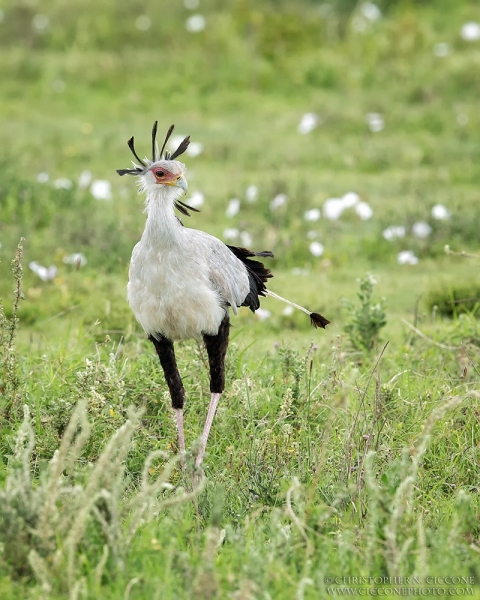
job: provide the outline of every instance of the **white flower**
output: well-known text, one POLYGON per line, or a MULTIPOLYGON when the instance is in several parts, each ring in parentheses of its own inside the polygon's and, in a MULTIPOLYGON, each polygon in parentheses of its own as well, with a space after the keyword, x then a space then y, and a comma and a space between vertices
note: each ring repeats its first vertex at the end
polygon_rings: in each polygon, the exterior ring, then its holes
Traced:
POLYGON ((84 170, 80 175, 78 182, 79 187, 83 189, 87 188, 90 184, 92 180, 92 175, 90 171, 88 170, 84 170))
POLYGON ((204 195, 199 191, 194 191, 191 195, 186 201, 185 199, 185 203, 193 208, 198 208, 204 204, 204 195))
POLYGON ((199 14, 194 14, 187 19, 186 24, 186 28, 188 32, 194 33, 199 32, 205 29, 206 23, 205 17, 199 14))
POLYGON ((49 19, 46 15, 42 14, 37 14, 33 17, 32 24, 33 26, 37 31, 42 32, 46 30, 49 25, 49 19))
POLYGON ((442 58, 447 56, 450 52, 450 48, 449 44, 442 42, 440 42, 435 45, 433 49, 433 54, 438 57, 442 58))
POLYGON ((318 123, 318 116, 314 113, 305 113, 302 118, 297 128, 297 131, 302 134, 307 134, 317 127, 318 123))
POLYGON ((355 207, 355 212, 359 215, 362 220, 369 220, 373 215, 373 211, 369 204, 365 202, 359 202, 355 207))
POLYGON ((469 41, 476 41, 480 39, 480 24, 476 22, 467 22, 462 26, 461 31, 461 36, 464 40, 469 41))
POLYGON ((402 264, 400 265, 407 264, 414 265, 418 263, 418 259, 415 255, 413 251, 407 250, 403 251, 401 251, 397 256, 397 260, 398 264, 402 264))
POLYGON ((271 312, 265 309, 259 308, 254 312, 261 321, 268 319, 271 315, 271 312))
POLYGON ((296 276, 301 275, 308 276, 310 272, 308 269, 303 269, 298 267, 294 267, 292 270, 292 274, 296 276))
POLYGON ((306 239, 312 240, 318 237, 318 232, 314 230, 309 230, 311 231, 308 231, 306 237, 308 238, 306 239))
POLYGON ((309 245, 309 249, 312 255, 316 257, 319 257, 323 255, 324 251, 324 246, 320 242, 314 241, 309 245))
POLYGON ((324 202, 323 209, 323 215, 330 220, 338 220, 344 209, 345 208, 342 200, 338 198, 329 198, 324 202))
POLYGON ((457 122, 460 126, 464 126, 468 124, 469 119, 467 114, 463 113, 459 113, 457 116, 457 122))
POLYGON ((95 180, 91 185, 90 190, 95 199, 100 200, 109 200, 112 198, 111 185, 109 181, 105 180, 95 180))
POLYGON ((240 234, 240 240, 243 245, 243 246, 248 247, 252 245, 253 240, 252 235, 248 232, 243 230, 240 234))
POLYGON ((381 16, 381 12, 378 6, 372 2, 366 2, 362 4, 360 9, 363 16, 370 21, 378 20, 381 16))
POLYGON ((65 89, 66 85, 64 81, 60 79, 57 79, 53 81, 52 86, 52 90, 57 93, 62 93, 65 89))
POLYGON ((432 229, 428 223, 424 222, 417 222, 413 224, 412 230, 413 234, 420 239, 425 239, 431 234, 432 230, 432 229))
POLYGON ((358 194, 354 192, 347 192, 341 199, 344 208, 348 208, 352 207, 356 205, 360 202, 360 198, 358 194))
POLYGON ((247 202, 252 203, 256 201, 258 197, 258 193, 259 191, 257 186, 255 185, 252 185, 248 186, 245 193, 245 197, 247 202))
POLYGON ((285 316, 289 316, 293 314, 294 310, 294 309, 292 306, 288 305, 283 309, 282 314, 285 316))
POLYGON ((432 207, 432 209, 431 213, 433 218, 437 220, 446 220, 450 219, 451 215, 451 213, 444 205, 440 204, 437 204, 432 207))
POLYGON ((172 136, 168 142, 168 146, 169 148, 172 152, 176 150, 185 137, 184 135, 178 134, 174 134, 176 135, 172 135, 172 136))
POLYGON ((41 265, 37 261, 33 261, 29 263, 29 268, 35 273, 39 276, 42 281, 50 281, 54 279, 57 273, 57 268, 54 264, 47 268, 41 265))
POLYGON ((87 264, 87 260, 84 254, 82 253, 73 253, 73 254, 65 256, 62 261, 66 264, 70 264, 76 266, 77 268, 85 266, 87 264))
POLYGON ((365 18, 359 15, 354 15, 351 22, 352 26, 355 31, 361 32, 365 31, 368 25, 368 23, 365 18))
POLYGON ((368 113, 366 116, 366 120, 369 128, 371 132, 381 132, 384 128, 384 120, 383 116, 379 113, 368 113))
POLYGON ((228 206, 226 210, 226 216, 229 217, 233 217, 239 212, 240 208, 240 200, 236 198, 232 198, 234 199, 231 199, 228 206))
MULTIPOLYGON (((193 157, 200 155, 203 151, 203 146, 201 142, 195 141, 191 141, 185 152, 188 156, 193 157)), ((176 150, 186 136, 179 134, 174 134, 169 140, 167 144, 170 151, 172 152, 176 150)))
POLYGON ((199 0, 184 0, 184 4, 185 8, 192 10, 196 9, 199 5, 199 0))
POLYGON ((59 178, 54 181, 54 187, 57 189, 71 189, 73 185, 71 181, 72 180, 70 180, 66 178, 59 178))
POLYGON ((203 146, 200 142, 196 141, 192 141, 194 142, 190 142, 189 146, 187 147, 186 154, 191 157, 195 157, 201 154, 203 150, 203 146))
POLYGON ((306 221, 313 222, 317 221, 320 219, 321 213, 319 209, 317 208, 313 208, 311 209, 310 209, 304 213, 304 217, 306 221))
POLYGON ((276 196, 270 203, 270 208, 272 211, 277 209, 287 203, 287 198, 286 194, 281 193, 276 196))
POLYGON ((151 26, 151 18, 146 15, 141 15, 136 19, 135 24, 136 26, 139 31, 147 31, 151 26))
POLYGON ((386 240, 391 241, 395 239, 406 237, 405 236, 406 231, 404 226, 390 226, 383 231, 383 236, 386 240))
POLYGON ((48 173, 44 172, 40 172, 37 176, 37 181, 40 183, 45 183, 49 181, 49 177, 48 173))
POLYGON ((238 238, 239 234, 239 230, 235 228, 226 228, 223 233, 223 235, 224 239, 231 240, 238 238))

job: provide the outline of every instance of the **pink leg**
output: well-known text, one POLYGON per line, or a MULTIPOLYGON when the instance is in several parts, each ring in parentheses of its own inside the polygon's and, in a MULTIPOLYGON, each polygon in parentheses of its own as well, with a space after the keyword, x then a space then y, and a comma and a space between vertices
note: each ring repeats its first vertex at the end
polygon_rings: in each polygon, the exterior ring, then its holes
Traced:
POLYGON ((185 457, 185 443, 183 421, 183 409, 174 409, 177 429, 179 442, 180 452, 182 456, 181 461, 182 468, 185 470, 186 466, 185 457))
POLYGON ((198 467, 202 464, 210 431, 213 421, 218 404, 222 394, 220 393, 212 393, 208 412, 202 436, 201 441, 199 452, 195 462, 195 466, 198 467))

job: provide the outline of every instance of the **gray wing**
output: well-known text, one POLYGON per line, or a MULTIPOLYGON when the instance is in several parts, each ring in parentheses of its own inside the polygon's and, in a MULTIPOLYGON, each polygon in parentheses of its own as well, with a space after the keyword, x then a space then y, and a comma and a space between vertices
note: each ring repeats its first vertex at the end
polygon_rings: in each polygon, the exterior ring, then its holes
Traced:
POLYGON ((238 306, 248 306, 254 313, 260 306, 260 296, 265 296, 267 292, 266 283, 273 276, 270 270, 264 266, 262 262, 251 259, 258 257, 274 257, 270 251, 254 252, 242 247, 228 246, 216 238, 198 230, 188 230, 195 239, 195 247, 204 249, 207 260, 208 277, 215 291, 223 302, 231 306, 236 315, 238 306))
POLYGON ((209 239, 211 252, 208 260, 209 266, 209 278, 214 289, 224 301, 232 307, 234 314, 237 314, 237 307, 242 306, 250 290, 250 283, 248 273, 245 266, 229 249, 224 243, 212 236, 208 236, 209 239))
POLYGON ((218 239, 206 233, 196 230, 189 230, 189 236, 195 237, 195 243, 196 247, 203 247, 205 251, 205 255, 208 268, 208 277, 214 290, 222 302, 231 306, 234 314, 237 314, 237 307, 241 307, 250 291, 250 282, 248 272, 246 267, 225 244, 218 239))

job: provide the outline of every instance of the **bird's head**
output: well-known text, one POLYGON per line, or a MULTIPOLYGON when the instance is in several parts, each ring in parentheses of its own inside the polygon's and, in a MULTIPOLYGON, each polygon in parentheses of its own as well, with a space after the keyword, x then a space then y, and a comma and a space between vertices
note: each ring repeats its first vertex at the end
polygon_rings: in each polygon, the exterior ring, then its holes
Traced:
POLYGON ((145 158, 144 161, 140 159, 134 148, 134 136, 128 140, 128 145, 135 158, 140 164, 132 163, 134 168, 124 169, 118 169, 117 173, 121 176, 128 174, 138 176, 140 180, 141 190, 146 192, 158 190, 160 185, 163 188, 176 188, 177 193, 174 202, 175 207, 185 215, 189 216, 188 210, 199 211, 181 202, 178 198, 182 193, 186 193, 188 189, 188 185, 184 175, 187 167, 181 162, 174 159, 184 153, 190 142, 190 136, 187 136, 180 144, 175 152, 171 153, 165 149, 167 143, 174 129, 174 125, 171 125, 166 135, 161 151, 159 153, 156 142, 156 138, 158 122, 156 121, 153 126, 152 133, 152 159, 145 158))

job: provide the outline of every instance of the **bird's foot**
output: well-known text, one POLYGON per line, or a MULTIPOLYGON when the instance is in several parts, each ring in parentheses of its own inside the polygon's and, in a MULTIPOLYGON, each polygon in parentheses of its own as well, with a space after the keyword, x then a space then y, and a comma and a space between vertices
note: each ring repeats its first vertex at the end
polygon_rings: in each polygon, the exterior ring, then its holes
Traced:
POLYGON ((201 484, 205 477, 205 473, 201 467, 196 467, 192 475, 192 488, 194 489, 198 488, 201 484))

